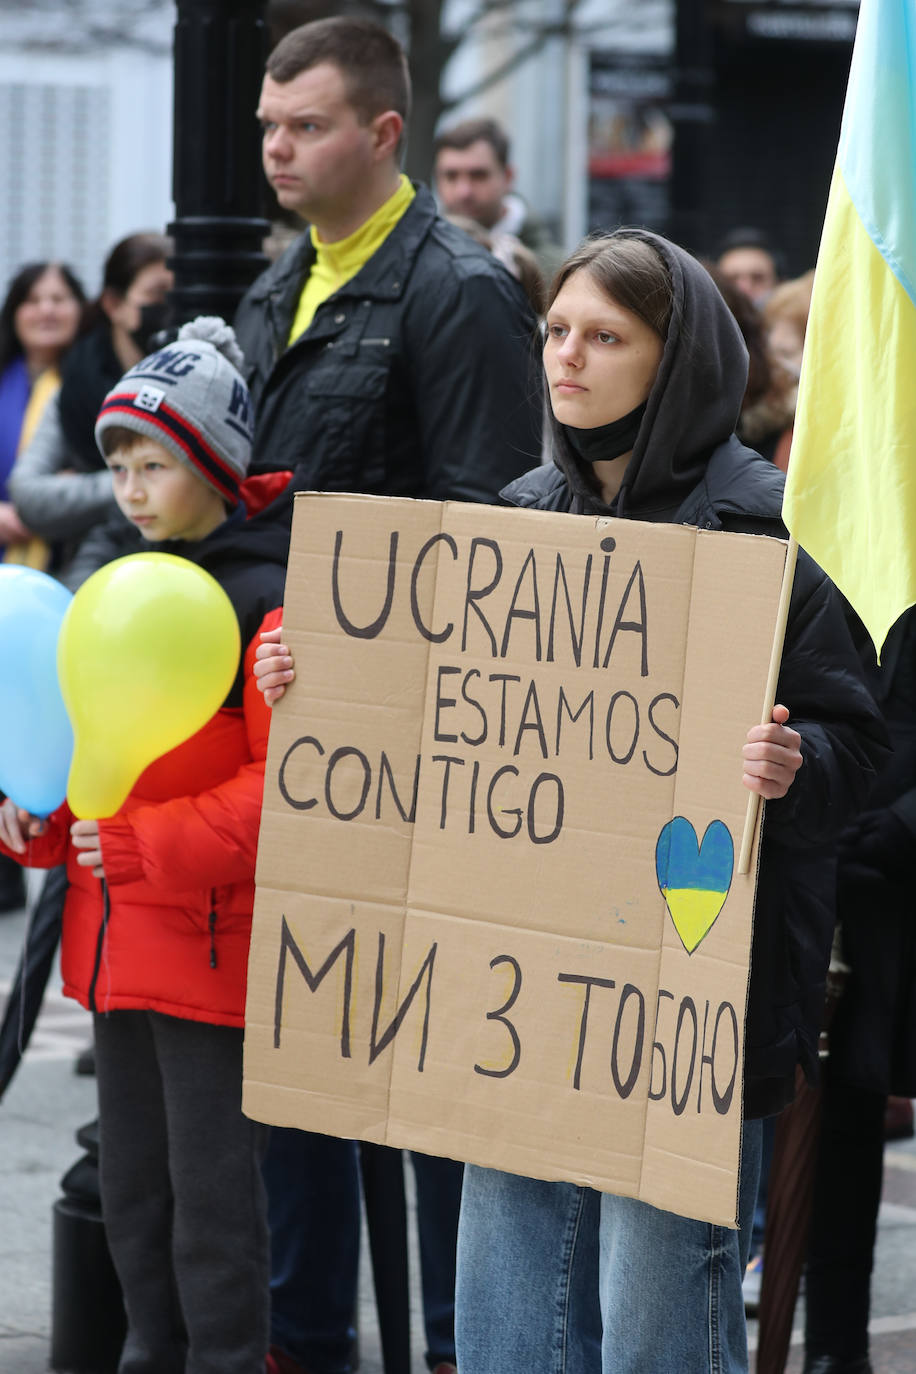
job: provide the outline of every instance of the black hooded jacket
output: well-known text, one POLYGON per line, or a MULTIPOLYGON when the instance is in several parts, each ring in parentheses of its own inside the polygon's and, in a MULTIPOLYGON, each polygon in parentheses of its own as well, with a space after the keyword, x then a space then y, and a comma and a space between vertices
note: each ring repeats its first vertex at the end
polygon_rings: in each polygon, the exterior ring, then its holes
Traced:
MULTIPOLYGON (((784 799, 766 802, 755 913, 745 1048, 745 1116, 756 1117, 776 1113, 793 1098, 795 1063, 800 1060, 810 1078, 816 1071, 818 1038, 835 913, 833 853, 838 833, 863 800, 887 752, 885 729, 863 676, 838 594, 817 566, 800 551, 776 698, 791 710, 790 724, 801 733, 804 763, 784 799)), ((651 243, 666 263, 673 281, 675 305, 660 365, 618 497, 611 508, 603 502, 592 469, 569 449, 511 484, 501 495, 512 504, 549 510, 687 524, 702 528, 787 537, 781 518, 783 473, 738 442, 734 430, 746 384, 747 354, 738 327, 709 275, 693 258, 665 240, 642 230, 621 231, 651 243)))

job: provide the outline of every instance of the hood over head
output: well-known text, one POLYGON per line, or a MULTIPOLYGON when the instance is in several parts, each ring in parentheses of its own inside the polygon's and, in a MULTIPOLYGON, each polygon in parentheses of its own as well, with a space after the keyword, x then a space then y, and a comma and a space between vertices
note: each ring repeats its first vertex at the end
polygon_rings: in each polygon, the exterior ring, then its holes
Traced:
MULTIPOLYGON (((748 354, 737 323, 705 268, 684 250, 664 238, 646 230, 626 228, 606 237, 609 243, 619 238, 641 239, 653 247, 667 266, 673 289, 673 307, 662 357, 614 509, 619 516, 660 520, 670 518, 701 479, 714 448, 728 440, 735 430, 747 382, 748 354)), ((554 456, 573 490, 590 509, 601 504, 590 465, 579 459, 569 445, 554 456)))

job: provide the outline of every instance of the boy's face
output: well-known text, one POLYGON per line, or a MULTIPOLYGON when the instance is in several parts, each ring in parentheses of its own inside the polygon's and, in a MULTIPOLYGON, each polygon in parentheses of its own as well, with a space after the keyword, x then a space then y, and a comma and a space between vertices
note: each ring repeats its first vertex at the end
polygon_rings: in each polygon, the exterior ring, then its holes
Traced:
POLYGON ((147 541, 181 540, 194 541, 202 539, 226 519, 226 510, 220 495, 161 445, 145 437, 128 449, 114 449, 105 460, 112 474, 114 495, 120 509, 147 541))

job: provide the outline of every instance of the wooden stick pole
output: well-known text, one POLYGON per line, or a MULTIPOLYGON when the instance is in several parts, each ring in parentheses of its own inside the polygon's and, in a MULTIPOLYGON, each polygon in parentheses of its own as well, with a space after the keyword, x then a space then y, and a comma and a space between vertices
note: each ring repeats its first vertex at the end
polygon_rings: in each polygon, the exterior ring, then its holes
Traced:
MULTIPOLYGON (((788 543, 783 577, 762 713, 762 723, 770 722, 775 701, 778 677, 782 657, 787 621, 799 545, 791 536, 788 543)), ((756 792, 749 792, 745 820, 737 867, 738 874, 743 875, 749 871, 751 853, 761 798, 756 792)))

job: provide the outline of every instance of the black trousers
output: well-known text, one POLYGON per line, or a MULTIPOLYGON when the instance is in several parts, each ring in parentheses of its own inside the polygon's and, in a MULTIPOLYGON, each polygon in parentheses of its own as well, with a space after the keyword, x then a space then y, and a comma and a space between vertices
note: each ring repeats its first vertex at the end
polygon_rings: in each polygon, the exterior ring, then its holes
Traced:
POLYGON ((852 1087, 830 1073, 829 1060, 825 1080, 821 1137, 808 1251, 806 1286, 806 1354, 853 1359, 867 1355, 871 1275, 883 1176, 885 1094, 852 1087))
POLYGON ((128 1313, 128 1331, 119 1374, 263 1374, 269 1334, 269 1255, 266 1202, 260 1167, 268 1129, 243 1116, 241 1106, 243 1030, 142 1011, 119 1011, 94 1017, 100 1117, 100 1184, 106 1233, 128 1313))

